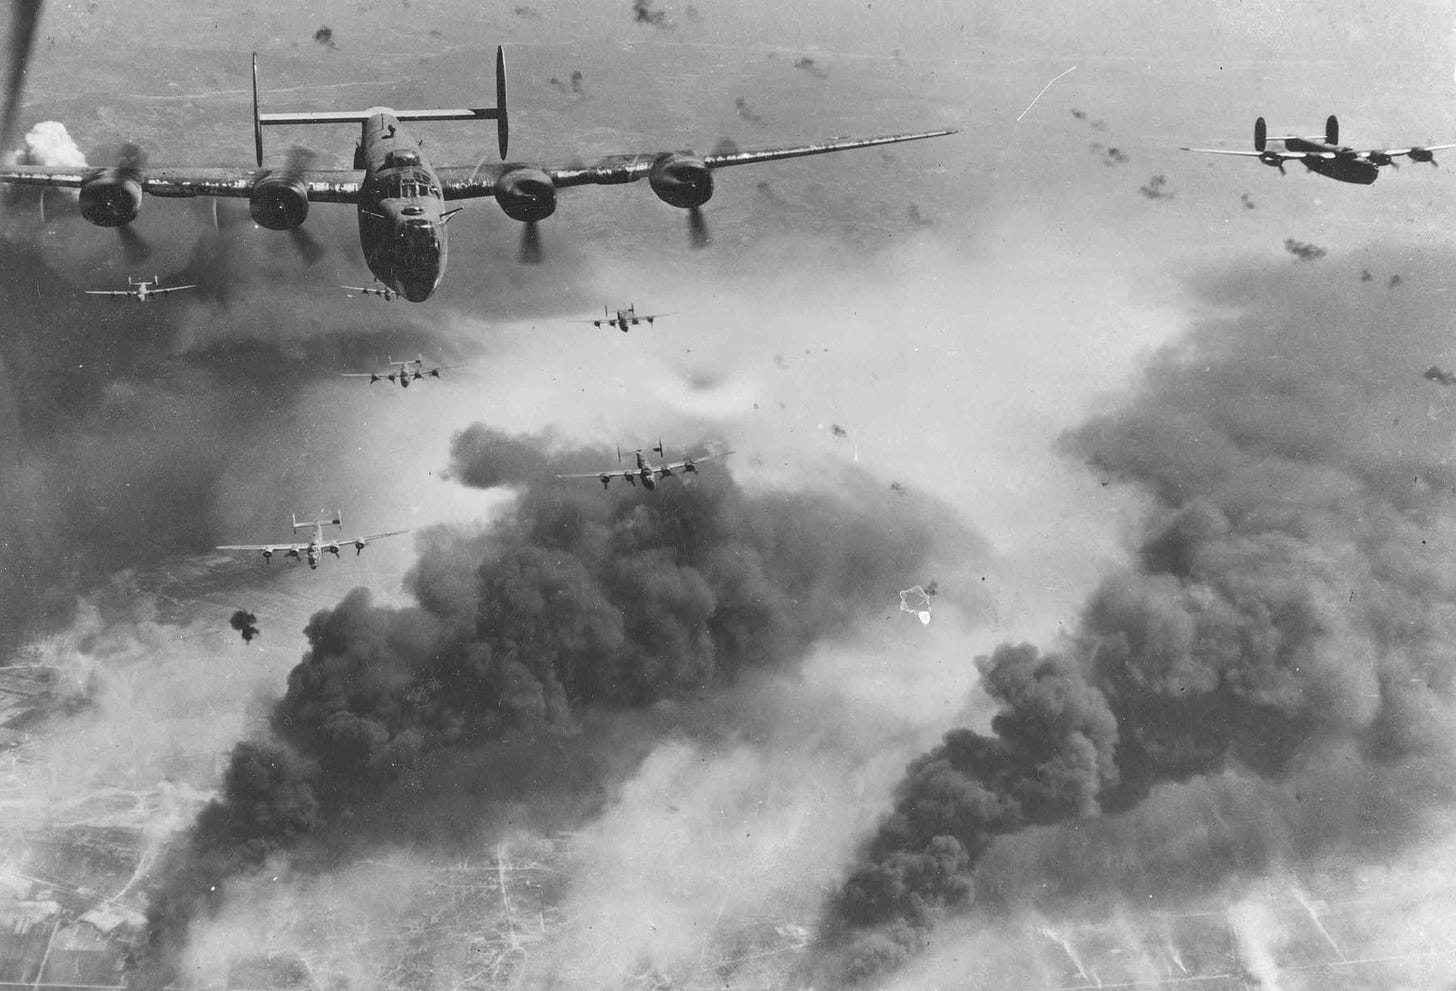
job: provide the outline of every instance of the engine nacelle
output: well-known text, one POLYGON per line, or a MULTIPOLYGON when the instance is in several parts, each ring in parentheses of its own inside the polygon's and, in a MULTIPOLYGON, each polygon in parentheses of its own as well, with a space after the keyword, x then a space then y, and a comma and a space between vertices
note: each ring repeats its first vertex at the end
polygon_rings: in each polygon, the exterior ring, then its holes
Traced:
POLYGON ((684 209, 700 207, 710 199, 713 193, 713 180, 712 173, 701 159, 679 153, 661 155, 650 172, 649 183, 654 193, 662 200, 672 206, 684 209))
POLYGON ((516 168, 502 174, 494 183, 494 195, 503 212, 512 219, 521 222, 535 222, 546 218, 554 213, 556 206, 556 190, 553 182, 545 172, 535 168, 516 168))
POLYGON ((105 169, 83 182, 79 191, 79 204, 82 215, 90 223, 104 227, 120 227, 132 222, 138 214, 142 198, 141 188, 136 176, 120 169, 105 169))
POLYGON ((250 197, 250 213, 255 223, 262 227, 273 230, 290 230, 299 226, 307 217, 309 206, 306 187, 299 176, 273 173, 265 176, 256 183, 250 197))

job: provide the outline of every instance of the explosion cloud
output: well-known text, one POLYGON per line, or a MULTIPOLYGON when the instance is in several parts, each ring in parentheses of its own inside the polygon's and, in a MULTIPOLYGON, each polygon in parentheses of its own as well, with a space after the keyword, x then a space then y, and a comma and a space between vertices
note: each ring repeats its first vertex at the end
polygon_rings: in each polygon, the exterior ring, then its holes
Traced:
POLYGON ((176 851, 151 907, 153 953, 140 973, 145 981, 166 980, 191 918, 219 901, 229 878, 248 873, 283 850, 319 863, 360 845, 447 832, 455 821, 471 836, 526 786, 562 792, 589 806, 602 777, 601 761, 636 759, 625 725, 656 740, 650 723, 674 724, 673 708, 759 672, 788 671, 816 641, 844 635, 883 600, 891 577, 920 569, 939 553, 965 554, 975 542, 947 513, 923 502, 907 507, 864 478, 847 477, 848 497, 801 494, 748 495, 722 469, 691 484, 666 478, 655 493, 558 482, 550 474, 604 462, 607 451, 552 452, 545 438, 517 438, 477 425, 455 436, 450 475, 471 486, 522 485, 517 507, 483 534, 464 534, 441 528, 422 537, 422 560, 406 581, 414 606, 382 608, 362 589, 314 617, 305 631, 309 648, 270 719, 271 736, 236 747, 222 797, 205 811, 185 846, 176 851))
POLYGON ((250 643, 260 632, 257 623, 256 614, 240 609, 233 613, 229 622, 231 628, 239 632, 245 643, 250 643))
MULTIPOLYGON (((1450 453, 1456 422, 1430 418, 1401 369, 1439 345, 1437 332, 1415 328, 1397 338, 1368 334, 1369 317, 1356 296, 1328 306, 1350 282, 1346 273, 1296 279, 1240 270, 1205 284, 1204 297, 1239 314, 1202 321, 1187 342, 1160 355, 1132 400, 1064 437, 1066 451, 1134 483, 1156 500, 1131 566, 1108 577, 1089 601, 1077 632, 1055 651, 1005 644, 979 661, 986 693, 997 706, 989 734, 959 728, 910 766, 893 805, 829 907, 824 928, 829 972, 849 981, 869 979, 918 951, 941 919, 975 902, 1040 905, 1081 897, 1175 900, 1276 863, 1296 865, 1341 851, 1383 850, 1422 837, 1430 817, 1456 797, 1451 730, 1456 719, 1447 646, 1456 630, 1450 453), (1397 446, 1384 440, 1386 419, 1372 408, 1418 425, 1397 446)), ((1419 307, 1440 307, 1432 296, 1386 322, 1417 328, 1431 326, 1419 307)))

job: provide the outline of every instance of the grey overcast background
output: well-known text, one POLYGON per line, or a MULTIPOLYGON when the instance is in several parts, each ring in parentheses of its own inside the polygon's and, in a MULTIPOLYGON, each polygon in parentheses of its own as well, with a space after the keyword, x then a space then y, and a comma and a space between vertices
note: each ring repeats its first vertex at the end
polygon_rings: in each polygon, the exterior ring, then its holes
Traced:
MULTIPOLYGON (((1450 987, 1456 676, 1456 394, 1424 372, 1456 369, 1447 296, 1456 169, 1408 163, 1365 188, 1177 150, 1181 144, 1248 148, 1257 115, 1276 133, 1317 133, 1337 113, 1345 142, 1365 148, 1456 141, 1456 17, 1448 3, 1066 3, 629 2, 198 4, 51 1, 38 29, 19 130, 56 120, 92 164, 137 145, 152 165, 250 164, 249 52, 260 53, 264 110, 489 103, 494 45, 508 50, 513 160, 558 165, 611 152, 767 146, 836 135, 962 127, 939 140, 717 172, 705 250, 645 184, 568 190, 541 229, 542 263, 518 262, 519 227, 482 199, 451 222, 451 264, 437 296, 419 305, 347 298, 337 285, 366 279, 352 208, 314 204, 301 239, 254 228, 241 204, 147 200, 130 237, 85 224, 64 195, 14 197, 0 217, 0 660, 58 666, 76 703, 1 758, 0 871, 25 873, 35 835, 84 821, 139 829, 149 842, 125 901, 149 914, 150 945, 130 979, 217 984, 249 956, 302 958, 319 987, 889 986, 1042 988, 1213 976, 1277 987, 1450 987), (540 926, 488 969, 467 935, 419 922, 448 898, 447 868, 516 852, 553 866, 534 897, 540 926), (289 514, 342 509, 347 532, 414 531, 313 571, 210 550, 286 536, 289 514), (733 456, 654 496, 551 479, 661 438, 670 456, 732 447, 733 456), (415 353, 461 367, 406 391, 337 377, 415 353), (141 308, 80 295, 152 273, 202 288, 141 308), (626 303, 674 316, 625 335, 573 322, 626 303), (899 589, 939 582, 930 626, 897 611, 899 589), (1211 919, 1236 960, 1198 958, 1187 919, 1211 919), (254 611, 263 635, 246 645, 227 624, 235 609, 254 611), (1340 931, 1350 905, 1379 907, 1340 931)), ((486 125, 421 126, 434 164, 496 160, 486 125)), ((306 145, 322 167, 350 164, 351 127, 270 129, 270 155, 306 145)), ((36 161, 70 153, 50 130, 25 149, 36 161)))

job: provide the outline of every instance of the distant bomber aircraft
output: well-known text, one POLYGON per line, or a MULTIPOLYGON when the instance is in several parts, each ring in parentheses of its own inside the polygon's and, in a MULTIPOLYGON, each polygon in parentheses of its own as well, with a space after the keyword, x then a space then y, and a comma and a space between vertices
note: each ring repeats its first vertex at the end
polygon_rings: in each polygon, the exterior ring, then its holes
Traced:
POLYGON ((1256 157, 1265 165, 1278 168, 1281 174, 1285 174, 1284 161, 1299 160, 1311 171, 1344 182, 1359 184, 1372 184, 1378 177, 1380 167, 1396 165, 1395 158, 1405 156, 1416 162, 1428 162, 1435 166, 1434 151, 1456 147, 1456 143, 1395 149, 1358 150, 1339 144, 1339 125, 1336 117, 1332 115, 1327 118, 1324 137, 1269 136, 1264 118, 1260 117, 1255 122, 1253 150, 1187 148, 1181 150, 1203 153, 1256 157), (1268 148, 1268 142, 1281 142, 1284 149, 1268 148))
POLYGON ((345 377, 353 377, 368 378, 371 384, 383 380, 393 383, 397 381, 401 387, 408 387, 411 381, 421 379, 427 376, 439 379, 441 370, 455 366, 438 366, 427 369, 421 355, 414 360, 394 361, 388 358, 389 372, 351 373, 340 373, 345 377))
POLYGON ((292 518, 292 526, 295 533, 300 529, 313 527, 313 534, 307 542, 249 545, 222 545, 215 549, 230 551, 260 551, 269 564, 273 555, 281 550, 286 557, 298 560, 302 557, 306 559, 311 569, 317 569, 320 553, 326 551, 338 557, 342 545, 351 544, 355 547, 357 556, 369 541, 406 533, 408 529, 372 534, 367 536, 342 540, 325 541, 323 531, 326 526, 341 526, 341 512, 336 512, 332 518, 312 521, 298 521, 295 514, 292 518))
POLYGON ((159 287, 159 278, 155 275, 150 282, 144 279, 135 280, 128 278, 128 285, 133 288, 125 290, 86 290, 86 294, 108 296, 115 300, 129 297, 140 303, 148 302, 152 296, 165 296, 172 292, 195 288, 196 285, 173 286, 163 288, 159 287))
MULTIPOLYGON (((696 474, 697 464, 717 457, 722 457, 734 453, 730 451, 706 455, 696 458, 686 458, 680 461, 658 465, 653 465, 640 448, 633 452, 636 460, 636 468, 611 470, 579 474, 562 474, 555 476, 560 479, 597 478, 606 490, 611 479, 619 476, 634 486, 639 479, 648 491, 655 490, 657 480, 674 475, 677 471, 696 474)), ((648 450, 661 456, 665 456, 661 439, 659 445, 648 450)), ((617 453, 619 464, 623 461, 620 447, 617 453)))
POLYGON ((694 230, 702 226, 699 209, 713 195, 713 169, 935 137, 956 133, 950 129, 865 138, 836 138, 813 144, 749 151, 724 150, 702 157, 685 150, 607 156, 593 165, 544 168, 522 163, 434 168, 425 160, 420 143, 404 126, 417 121, 496 120, 501 158, 507 155, 508 123, 504 50, 497 48, 495 108, 396 110, 382 106, 334 112, 260 113, 258 104, 257 55, 253 56, 253 119, 257 168, 8 166, 0 169, 0 182, 78 188, 82 216, 102 227, 121 227, 136 219, 144 193, 167 197, 219 196, 248 198, 253 221, 272 230, 291 230, 304 222, 312 201, 355 204, 361 245, 369 269, 382 285, 415 303, 431 297, 447 268, 446 224, 459 208, 446 210, 446 202, 493 196, 507 217, 527 225, 526 235, 534 235, 533 225, 554 213, 558 188, 589 184, 622 184, 646 178, 655 194, 669 205, 686 210, 694 230), (283 164, 264 169, 262 132, 265 125, 361 124, 352 170, 306 169, 303 156, 290 156, 283 164))
POLYGON ((645 321, 650 327, 656 319, 673 314, 635 314, 635 303, 624 309, 618 309, 614 314, 604 305, 604 318, 575 321, 582 323, 591 323, 594 327, 611 326, 616 327, 626 334, 631 326, 636 326, 645 321))
POLYGON ((339 287, 348 290, 351 297, 355 292, 365 296, 376 295, 386 301, 392 301, 399 293, 385 285, 377 285, 373 287, 363 287, 342 285, 339 287))

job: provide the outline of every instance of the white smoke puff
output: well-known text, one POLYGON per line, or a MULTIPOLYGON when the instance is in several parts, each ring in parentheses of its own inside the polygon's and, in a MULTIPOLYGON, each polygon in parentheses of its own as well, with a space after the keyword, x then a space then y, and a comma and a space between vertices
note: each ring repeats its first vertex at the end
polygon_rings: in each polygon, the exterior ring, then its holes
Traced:
POLYGON ((88 165, 85 156, 69 134, 64 124, 58 121, 43 121, 38 123, 26 134, 23 147, 13 152, 14 164, 60 167, 75 167, 88 165))

